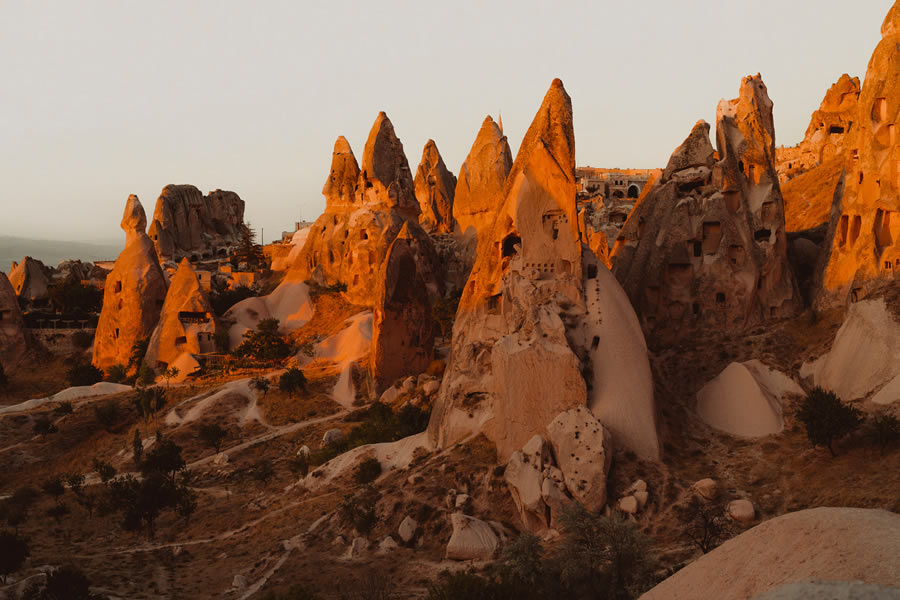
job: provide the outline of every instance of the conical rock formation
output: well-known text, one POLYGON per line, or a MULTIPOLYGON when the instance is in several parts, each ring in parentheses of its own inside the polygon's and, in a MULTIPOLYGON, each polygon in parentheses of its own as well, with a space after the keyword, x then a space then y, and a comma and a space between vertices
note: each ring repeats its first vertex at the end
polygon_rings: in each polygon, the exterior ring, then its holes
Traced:
POLYGON ((900 50, 900 3, 894 3, 882 26, 883 38, 872 55, 859 99, 857 116, 844 176, 836 191, 829 231, 826 238, 819 294, 815 301, 817 308, 822 309, 864 296, 869 288, 885 279, 893 279, 900 271, 900 134, 900 50))
POLYGON ((706 122, 698 122, 684 143, 674 153, 660 179, 634 208, 613 251, 613 271, 633 303, 646 334, 665 345, 700 328, 742 328, 770 318, 792 316, 803 304, 788 262, 783 203, 774 166, 774 127, 771 102, 760 76, 744 78, 738 99, 719 102, 717 136, 719 161, 715 162, 706 122))
POLYGON ((104 370, 115 364, 127 365, 135 343, 149 338, 157 323, 165 299, 168 283, 159 263, 154 245, 145 232, 147 222, 145 212, 136 195, 128 197, 121 226, 126 233, 126 245, 106 279, 103 306, 95 335, 93 364, 104 370))
POLYGON ((471 228, 480 233, 493 225, 494 217, 503 199, 503 191, 507 177, 512 167, 512 157, 508 143, 500 127, 488 115, 484 120, 467 157, 460 168, 454 197, 453 212, 454 218, 463 234, 471 228))
POLYGON ((36 300, 47 298, 49 281, 46 268, 43 263, 27 255, 20 263, 14 263, 9 275, 9 281, 18 297, 30 303, 36 300))
POLYGON ((415 192, 421 211, 419 222, 427 233, 451 233, 454 229, 453 210, 454 194, 457 183, 457 179, 447 168, 433 140, 428 140, 424 148, 422 158, 417 170, 414 182, 415 192))
POLYGON ((153 369, 164 369, 173 365, 179 368, 179 377, 185 377, 199 365, 194 355, 215 351, 216 322, 213 309, 188 259, 184 257, 170 283, 160 315, 159 321, 150 338, 145 361, 153 369))
POLYGON ((300 281, 311 280, 321 285, 346 284, 345 296, 351 302, 364 306, 375 306, 378 278, 389 247, 405 223, 409 223, 409 235, 418 240, 417 271, 433 296, 443 291, 443 284, 439 260, 430 239, 418 223, 419 207, 403 149, 387 116, 382 112, 378 116, 370 134, 364 153, 363 168, 359 168, 346 138, 340 137, 335 143, 330 174, 323 188, 326 201, 325 211, 311 227, 305 243, 291 268, 292 277, 300 281))

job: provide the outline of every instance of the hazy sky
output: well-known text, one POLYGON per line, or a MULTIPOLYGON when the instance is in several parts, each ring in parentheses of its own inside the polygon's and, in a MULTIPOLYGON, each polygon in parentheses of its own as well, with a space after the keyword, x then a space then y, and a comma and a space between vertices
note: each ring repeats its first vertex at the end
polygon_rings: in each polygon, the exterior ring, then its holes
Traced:
POLYGON ((434 138, 450 170, 457 172, 486 114, 501 115, 514 153, 553 77, 561 77, 573 101, 578 165, 661 168, 700 117, 714 123, 717 100, 736 97, 741 77, 761 72, 775 106, 777 144, 797 144, 828 87, 844 72, 863 77, 883 19, 894 0, 721 0, 469 1, 287 2, 175 1, 0 1, 0 234, 78 240, 125 239, 118 225, 128 193, 138 193, 150 217, 160 189, 167 183, 192 183, 205 192, 217 188, 235 190, 247 201, 247 218, 271 240, 301 216, 312 221, 325 207, 321 189, 328 174, 334 138, 345 134, 358 158, 379 109, 390 115, 414 172, 427 139, 434 138))

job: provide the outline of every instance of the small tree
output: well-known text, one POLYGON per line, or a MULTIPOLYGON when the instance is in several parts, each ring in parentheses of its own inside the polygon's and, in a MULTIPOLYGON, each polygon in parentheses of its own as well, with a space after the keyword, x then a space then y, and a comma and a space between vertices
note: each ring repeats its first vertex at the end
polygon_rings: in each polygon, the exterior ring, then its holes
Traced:
POLYGON ((374 482, 382 472, 382 468, 380 462, 375 458, 368 458, 360 463, 357 467, 354 474, 354 479, 357 484, 368 484, 374 482))
POLYGON ((267 459, 261 459, 255 463, 251 469, 251 476, 257 481, 262 483, 264 487, 268 485, 269 481, 274 477, 275 471, 271 461, 267 459))
POLYGON ((154 473, 159 473, 168 477, 174 487, 177 476, 175 475, 185 469, 185 463, 181 453, 183 449, 171 440, 162 440, 153 447, 143 460, 141 467, 141 473, 145 478, 154 473))
POLYGON ((177 377, 180 371, 177 367, 173 366, 167 368, 163 371, 161 375, 166 381, 167 388, 169 386, 171 379, 177 377))
POLYGON ((103 372, 92 364, 86 363, 78 363, 71 366, 67 371, 66 376, 68 381, 71 386, 90 386, 103 380, 103 372))
POLYGON ((90 582, 83 572, 75 567, 66 565, 59 568, 48 574, 45 588, 36 596, 36 600, 103 600, 103 596, 91 593, 90 588, 90 582))
POLYGON ((683 520, 685 524, 684 535, 705 554, 712 550, 730 537, 731 533, 728 518, 722 505, 715 503, 708 503, 695 496, 683 510, 683 520))
POLYGON ((259 321, 255 330, 249 330, 244 333, 242 342, 233 352, 234 356, 243 357, 264 361, 286 359, 292 352, 292 348, 279 333, 280 321, 274 318, 266 318, 259 321))
POLYGON ((96 457, 92 460, 92 468, 98 475, 104 485, 106 484, 116 476, 116 469, 110 464, 96 457))
POLYGON ((132 445, 133 461, 135 465, 140 466, 143 452, 143 443, 140 430, 136 428, 132 440, 132 445))
POLYGON ((29 555, 29 548, 26 540, 13 533, 4 531, 0 533, 0 582, 5 584, 9 575, 21 569, 29 555))
POLYGON ((127 372, 126 367, 121 364, 115 364, 108 368, 106 374, 106 379, 111 382, 116 383, 120 383, 127 378, 127 372))
POLYGON ((536 586, 541 577, 544 563, 543 559, 544 551, 540 538, 536 535, 526 531, 519 535, 519 537, 504 548, 501 560, 500 569, 501 576, 506 580, 512 582, 520 582, 532 587, 536 586))
POLYGON ((799 420, 805 425, 809 441, 815 446, 824 446, 828 448, 832 456, 836 456, 833 446, 834 441, 841 438, 855 430, 862 422, 861 411, 854 407, 842 402, 836 394, 817 386, 805 398, 798 413, 799 420))
POLYGON ((259 376, 251 379, 250 384, 251 388, 263 393, 264 399, 271 386, 271 381, 267 377, 259 376))
POLYGON ((377 524, 379 520, 377 513, 377 504, 378 496, 376 491, 371 486, 367 486, 357 493, 346 495, 338 507, 338 513, 342 521, 352 526, 362 535, 368 534, 377 524))
POLYGON ((121 415, 120 414, 119 408, 115 401, 111 401, 95 406, 94 411, 96 420, 106 431, 111 433, 113 428, 119 421, 121 415))
POLYGON ((900 420, 895 416, 888 414, 875 416, 872 422, 872 430, 875 443, 878 445, 882 454, 890 444, 900 439, 900 420))
POLYGON ((295 367, 292 367, 279 377, 279 389, 284 392, 288 393, 290 399, 294 392, 305 390, 306 389, 307 381, 303 371, 295 367))
POLYGON ((152 368, 145 364, 142 364, 138 370, 136 384, 139 387, 145 387, 152 386, 156 380, 156 375, 152 368))
POLYGON ((68 415, 73 413, 74 409, 72 403, 69 401, 63 401, 58 404, 54 407, 53 412, 55 416, 60 417, 68 415))
POLYGON ((47 416, 41 416, 36 419, 33 428, 34 433, 39 435, 45 437, 49 434, 55 433, 59 430, 47 416))
POLYGON ((132 347, 128 363, 126 366, 126 371, 130 372, 133 368, 138 370, 143 363, 144 358, 149 347, 149 337, 135 342, 132 347))
POLYGON ((215 449, 216 454, 220 453, 221 444, 227 436, 227 431, 218 424, 202 424, 199 429, 199 437, 204 444, 215 449))

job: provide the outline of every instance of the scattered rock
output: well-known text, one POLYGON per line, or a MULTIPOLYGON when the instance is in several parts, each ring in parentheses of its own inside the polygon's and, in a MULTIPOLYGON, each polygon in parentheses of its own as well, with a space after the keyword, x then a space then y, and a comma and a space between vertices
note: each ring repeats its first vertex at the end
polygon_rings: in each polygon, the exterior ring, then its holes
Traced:
POLYGON ((243 589, 247 587, 248 583, 246 577, 242 575, 238 574, 233 577, 232 587, 238 589, 243 589))
POLYGON ((749 500, 743 499, 739 499, 733 501, 728 504, 727 509, 728 515, 735 520, 742 523, 752 523, 755 519, 755 507, 749 500))
POLYGON ((422 387, 423 392, 426 396, 431 397, 435 395, 439 391, 441 383, 436 380, 426 381, 422 387))
POLYGON ((379 544, 378 549, 378 554, 386 554, 398 548, 399 547, 396 541, 390 536, 386 536, 379 544))
POLYGON ((619 500, 618 505, 619 510, 627 514, 632 515, 636 514, 638 511, 639 505, 638 501, 634 495, 630 495, 624 497, 619 500))
POLYGON ((562 413, 546 428, 559 466, 565 478, 566 487, 573 497, 584 504, 590 510, 595 511, 601 509, 606 502, 606 482, 612 458, 612 444, 610 438, 599 421, 583 406, 562 413))
POLYGON ((345 439, 345 435, 342 430, 337 428, 333 428, 325 432, 323 436, 322 443, 323 447, 327 447, 341 442, 345 439))
POLYGON ((417 521, 408 515, 402 520, 398 529, 398 535, 404 544, 409 544, 415 536, 418 526, 417 521))
POLYGON ((346 553, 345 558, 353 560, 361 558, 368 549, 370 544, 368 540, 362 537, 358 537, 353 539, 346 553))
POLYGON ((708 500, 714 500, 718 495, 718 485, 716 481, 710 478, 706 478, 695 482, 692 488, 694 491, 702 497, 708 500))
POLYGON ((491 527, 483 521, 460 513, 455 513, 450 516, 452 528, 452 533, 446 549, 446 558, 452 560, 490 560, 495 554, 499 546, 499 539, 491 527))
POLYGON ((637 500, 639 509, 643 509, 646 505, 649 499, 649 493, 646 491, 637 491, 633 493, 633 497, 637 500))

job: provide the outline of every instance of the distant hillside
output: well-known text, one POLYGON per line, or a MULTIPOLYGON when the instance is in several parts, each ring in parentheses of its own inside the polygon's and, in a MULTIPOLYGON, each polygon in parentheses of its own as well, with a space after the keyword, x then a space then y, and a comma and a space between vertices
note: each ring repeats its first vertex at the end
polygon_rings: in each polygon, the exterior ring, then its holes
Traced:
POLYGON ((64 260, 75 259, 92 262, 99 260, 114 260, 122 250, 125 241, 118 243, 107 241, 95 243, 70 241, 29 239, 10 236, 0 236, 0 271, 9 272, 11 261, 19 261, 25 256, 30 256, 43 262, 49 266, 56 266, 64 260))

